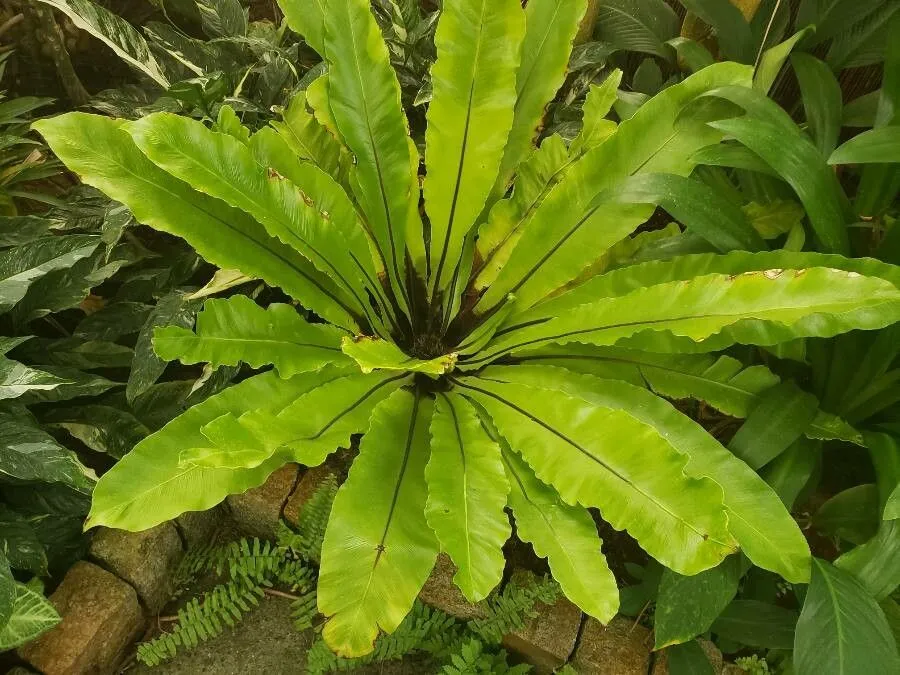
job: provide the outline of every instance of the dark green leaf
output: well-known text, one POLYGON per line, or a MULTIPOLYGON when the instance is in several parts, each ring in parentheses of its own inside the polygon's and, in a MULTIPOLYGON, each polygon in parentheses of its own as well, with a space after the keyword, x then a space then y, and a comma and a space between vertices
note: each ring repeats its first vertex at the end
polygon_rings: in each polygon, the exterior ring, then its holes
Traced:
POLYGON ((116 340, 123 336, 138 333, 146 322, 152 309, 150 305, 141 303, 124 301, 112 303, 83 319, 76 328, 74 334, 80 337, 96 340, 116 340))
POLYGON ((867 164, 900 163, 900 126, 884 126, 864 132, 855 137, 838 147, 828 158, 828 163, 832 165, 839 164, 867 164))
POLYGON ((803 434, 814 418, 818 410, 818 401, 814 396, 802 390, 791 381, 786 381, 774 387, 762 396, 762 401, 755 407, 729 444, 729 450, 757 470, 778 456, 803 434))
POLYGON ((790 58, 799 82, 808 126, 816 145, 824 157, 828 157, 836 146, 842 123, 842 94, 840 86, 828 65, 812 56, 798 52, 790 58))
POLYGON ((132 401, 156 381, 166 368, 166 363, 153 351, 152 340, 154 330, 158 327, 168 326, 191 327, 199 303, 189 301, 185 293, 174 291, 161 299, 153 309, 142 327, 135 345, 134 358, 126 390, 127 400, 132 401))
POLYGON ((99 452, 108 454, 113 457, 120 458, 151 432, 129 412, 114 407, 102 405, 85 405, 74 408, 56 408, 41 418, 42 423, 51 427, 63 429, 93 450, 99 452))
POLYGON ((54 439, 37 427, 32 417, 22 408, 0 409, 0 475, 10 479, 33 481, 60 482, 88 494, 94 481, 89 476, 89 471, 77 459, 73 453, 57 444, 54 439))
POLYGON ((665 569, 660 582, 655 615, 655 649, 687 642, 707 631, 722 611, 733 599, 738 589, 741 573, 739 556, 730 556, 717 566, 693 576, 682 576, 665 569))
POLYGON ((664 42, 678 34, 678 18, 674 11, 662 0, 603 0, 600 4, 595 26, 595 37, 620 49, 653 54, 671 60, 674 51, 664 42))
POLYGON ((816 527, 827 534, 839 537, 857 545, 862 544, 876 534, 879 521, 878 492, 874 484, 864 484, 847 489, 832 497, 819 508, 814 517, 813 522, 816 527))
POLYGON ((729 59, 745 63, 752 63, 755 56, 752 33, 749 26, 740 10, 736 4, 722 0, 679 0, 685 7, 716 30, 716 35, 719 45, 729 59))
POLYGON ((881 608, 854 577, 824 561, 814 557, 810 584, 797 626, 794 647, 794 664, 798 673, 839 673, 843 675, 887 675, 900 672, 900 656, 888 623, 881 608))
POLYGON ((27 570, 38 576, 47 575, 47 558, 43 546, 28 517, 0 504, 0 552, 9 561, 9 565, 14 569, 27 570))
POLYGON ((693 640, 686 643, 673 646, 665 650, 669 675, 715 675, 716 671, 699 642, 693 640))
POLYGON ((99 375, 85 372, 68 366, 53 366, 47 365, 42 367, 43 370, 65 381, 55 388, 48 390, 32 390, 22 396, 18 401, 24 405, 68 400, 83 396, 94 396, 123 385, 99 375))
POLYGON ((28 215, 29 216, 0 217, 0 247, 18 246, 29 243, 47 234, 48 230, 55 225, 53 220, 36 216, 28 215))
POLYGON ((798 616, 796 612, 766 603, 753 600, 735 600, 724 610, 712 625, 711 630, 722 638, 726 638, 747 646, 774 649, 792 649, 794 642, 794 631, 798 616))

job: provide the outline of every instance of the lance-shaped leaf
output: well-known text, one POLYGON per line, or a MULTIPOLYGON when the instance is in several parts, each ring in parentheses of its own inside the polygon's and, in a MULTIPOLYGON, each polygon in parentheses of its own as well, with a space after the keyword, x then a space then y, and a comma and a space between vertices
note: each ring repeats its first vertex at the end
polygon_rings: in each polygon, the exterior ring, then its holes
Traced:
POLYGON ((274 363, 280 376, 286 378, 301 373, 317 370, 330 363, 350 363, 340 351, 341 330, 326 324, 312 324, 302 319, 294 307, 284 304, 272 304, 265 310, 248 297, 239 295, 226 300, 208 300, 197 318, 195 331, 173 326, 156 329, 153 339, 153 347, 157 354, 166 361, 177 360, 190 364, 207 362, 216 367, 244 362, 255 368, 274 363))
POLYGON ((555 0, 537 0, 528 3, 525 9, 526 27, 521 49, 521 62, 516 75, 516 95, 513 120, 494 190, 494 197, 503 196, 510 179, 521 161, 530 154, 547 105, 552 99, 564 81, 573 41, 588 4, 586 0, 575 0, 568 2, 559 2, 555 0))
POLYGON ((66 14, 75 26, 87 32, 107 45, 122 59, 145 74, 163 88, 168 88, 170 81, 162 65, 157 61, 144 37, 128 22, 106 9, 88 0, 38 0, 66 14))
POLYGON ((828 157, 828 164, 832 165, 841 164, 899 163, 900 163, 900 126, 885 126, 866 131, 853 138, 840 146, 828 157))
POLYGON ((600 508, 603 518, 617 529, 629 531, 647 552, 665 565, 684 574, 693 574, 714 566, 737 547, 728 531, 720 486, 707 478, 690 478, 683 473, 689 457, 677 451, 656 430, 621 410, 611 409, 555 390, 506 382, 498 378, 467 378, 457 381, 462 393, 482 405, 512 449, 520 453, 542 481, 553 485, 566 503, 600 508))
MULTIPOLYGON (((658 394, 674 400, 689 398, 699 400, 732 417, 745 418, 767 396, 767 391, 781 382, 779 376, 763 365, 746 366, 732 356, 713 354, 670 354, 649 352, 617 347, 597 347, 589 345, 570 344, 565 346, 551 345, 517 356, 517 361, 525 364, 558 366, 576 372, 606 379, 619 379, 640 387, 648 387, 658 394)), ((807 437, 821 439, 837 439, 861 445, 863 441, 861 433, 836 415, 820 410, 805 431, 807 437)))
POLYGON ((355 329, 358 325, 353 317, 352 300, 329 278, 317 270, 303 255, 272 237, 251 217, 195 190, 154 165, 133 143, 130 136, 120 129, 121 122, 104 117, 79 113, 70 113, 55 118, 42 120, 33 125, 46 139, 53 150, 82 180, 128 206, 138 221, 185 239, 207 260, 221 267, 234 268, 281 288, 323 317, 340 326, 355 329))
POLYGON ((8 311, 25 296, 28 290, 35 281, 54 271, 69 268, 76 262, 90 256, 100 244, 100 239, 93 235, 72 235, 57 237, 43 237, 16 247, 0 252, 0 313, 8 311))
POLYGON ((284 14, 291 29, 301 35, 316 52, 324 56, 324 20, 326 0, 278 0, 278 4, 284 14))
POLYGON ((408 372, 420 372, 435 376, 441 375, 451 371, 455 366, 457 355, 453 353, 427 360, 422 360, 407 354, 391 341, 372 338, 364 336, 354 337, 345 336, 342 340, 341 345, 342 351, 357 362, 364 373, 369 373, 376 369, 390 370, 408 372))
POLYGON ((427 494, 424 472, 428 454, 428 424, 433 404, 424 396, 401 390, 395 393, 373 412, 371 425, 360 446, 360 453, 334 501, 324 540, 318 586, 318 608, 328 619, 323 629, 323 637, 332 650, 345 657, 361 656, 370 652, 380 629, 392 633, 407 614, 432 569, 439 550, 437 542, 424 517, 427 494))
POLYGON ((744 213, 738 205, 701 181, 671 174, 653 173, 633 176, 597 196, 591 204, 584 218, 589 219, 597 209, 608 208, 610 203, 636 204, 645 203, 660 206, 672 216, 687 226, 688 230, 697 233, 723 252, 738 249, 753 251, 765 250, 766 246, 761 236, 757 233, 744 213))
POLYGON ((779 106, 760 93, 747 88, 735 87, 724 87, 713 93, 745 108, 749 114, 742 117, 709 122, 712 126, 735 138, 755 153, 791 185, 805 207, 811 224, 826 251, 846 254, 849 250, 846 226, 852 216, 849 205, 833 171, 827 166, 822 155, 810 139, 805 137, 779 106))
POLYGON ((405 295, 405 256, 408 223, 418 218, 418 177, 412 169, 414 158, 407 134, 407 122, 402 108, 400 87, 390 63, 388 51, 367 0, 325 0, 324 50, 329 66, 327 81, 328 104, 341 138, 355 157, 351 177, 354 193, 368 219, 381 260, 392 282, 395 293, 402 302, 405 295))
POLYGON ((478 313, 486 312, 512 292, 521 308, 529 307, 576 277, 611 246, 625 237, 652 214, 653 208, 645 205, 617 205, 595 210, 588 218, 583 218, 596 194, 613 187, 623 179, 636 173, 663 172, 686 176, 693 169, 692 152, 720 140, 721 134, 708 126, 709 112, 693 115, 685 111, 687 105, 701 94, 713 88, 749 80, 750 68, 734 64, 716 64, 693 75, 680 84, 668 88, 644 104, 633 117, 623 122, 607 140, 585 154, 567 170, 564 177, 540 203, 517 242, 507 243, 516 250, 476 307, 478 313))
MULTIPOLYGON (((801 337, 829 337, 848 330, 880 328, 895 322, 900 316, 900 289, 886 280, 828 268, 813 268, 805 270, 774 269, 727 276, 712 274, 684 281, 663 283, 620 296, 581 305, 556 318, 522 320, 498 333, 493 342, 472 363, 486 363, 505 354, 550 343, 582 342, 599 345, 610 345, 645 331, 662 331, 700 341, 716 336, 716 349, 734 343, 771 345, 801 337)), ((547 302, 542 311, 555 311, 547 302)))
POLYGON ((876 601, 852 575, 820 559, 813 559, 811 580, 796 628, 794 644, 794 663, 799 673, 894 673, 900 671, 900 656, 887 619, 876 601))
POLYGON ((341 145, 315 118, 306 108, 306 92, 300 92, 293 97, 285 110, 281 121, 274 121, 270 123, 300 159, 309 160, 341 183, 346 179, 342 158, 341 145))
POLYGON ((229 135, 212 131, 196 120, 168 113, 156 113, 124 126, 142 152, 159 167, 203 192, 251 215, 264 225, 268 233, 301 253, 356 299, 358 313, 366 306, 353 257, 362 262, 368 258, 368 246, 351 204, 329 176, 310 164, 291 161, 284 176, 273 165, 262 163, 251 148, 229 135))
POLYGON ((230 494, 239 493, 261 484, 282 461, 278 459, 247 470, 208 468, 193 465, 183 466, 178 462, 182 450, 193 448, 210 448, 213 444, 200 432, 203 426, 225 414, 239 415, 248 410, 264 407, 277 410, 286 406, 320 381, 308 374, 285 381, 272 371, 246 380, 196 405, 141 442, 101 478, 94 491, 92 504, 86 527, 102 525, 133 531, 141 531, 173 518, 187 511, 201 511, 212 507, 230 494))
POLYGON ((209 442, 197 450, 184 451, 179 462, 208 466, 256 466, 267 461, 276 453, 308 466, 320 465, 328 455, 339 447, 347 447, 352 434, 364 432, 373 408, 398 388, 408 382, 409 375, 384 372, 338 376, 331 369, 315 374, 316 382, 294 400, 278 409, 271 407, 254 410, 243 415, 224 415, 203 425, 202 432, 209 442))
POLYGON ((601 544, 593 518, 585 508, 564 503, 555 490, 538 480, 529 466, 517 454, 504 450, 503 457, 510 485, 509 503, 515 517, 517 534, 523 541, 530 542, 539 556, 547 558, 553 577, 560 585, 565 595, 589 615, 606 624, 615 616, 619 605, 619 593, 616 581, 601 551, 601 544))
POLYGON ((431 454, 424 474, 429 489, 425 513, 428 524, 437 536, 443 550, 450 556, 458 569, 453 580, 472 603, 485 598, 502 578, 505 562, 502 547, 510 535, 510 526, 505 510, 509 488, 501 459, 500 446, 487 434, 471 404, 459 394, 451 393, 438 393, 431 425, 431 454))
MULTIPOLYGON (((549 391, 544 397, 555 398, 554 390, 582 399, 602 408, 621 414, 652 428, 669 452, 688 460, 683 470, 685 476, 715 482, 724 492, 723 503, 729 530, 749 558, 760 567, 775 571, 791 581, 802 582, 809 578, 809 550, 805 538, 776 494, 745 464, 736 458, 696 423, 680 413, 670 404, 645 390, 618 380, 607 380, 569 373, 563 369, 520 366, 494 367, 485 371, 483 377, 541 387, 549 391)), ((636 454, 646 462, 648 446, 642 442, 636 454)))
POLYGON ((650 0, 643 2, 632 0, 604 0, 598 9, 595 33, 597 39, 614 44, 621 49, 652 54, 671 60, 673 51, 664 42, 678 34, 679 16, 664 1, 650 0))
POLYGON ((497 176, 513 119, 516 100, 516 76, 525 24, 524 13, 518 0, 453 0, 444 7, 435 37, 437 59, 432 69, 433 97, 427 114, 425 200, 431 226, 431 281, 436 293, 448 287, 452 281, 465 236, 482 210, 497 176))
POLYGON ((808 54, 797 53, 790 58, 799 82, 808 126, 817 147, 823 156, 828 157, 836 146, 842 125, 842 94, 840 86, 830 67, 822 61, 808 54))

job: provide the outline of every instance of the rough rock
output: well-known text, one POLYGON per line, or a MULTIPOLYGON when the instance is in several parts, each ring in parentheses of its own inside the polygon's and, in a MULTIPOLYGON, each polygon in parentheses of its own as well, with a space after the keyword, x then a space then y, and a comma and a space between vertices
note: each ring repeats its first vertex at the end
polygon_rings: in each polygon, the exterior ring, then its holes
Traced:
POLYGON ((292 525, 297 526, 300 512, 322 483, 330 476, 336 476, 336 471, 327 464, 323 464, 308 469, 304 472, 297 485, 289 497, 282 514, 285 520, 292 525))
POLYGON ((227 501, 231 509, 233 518, 238 527, 248 535, 268 539, 274 539, 282 509, 294 487, 299 469, 296 464, 288 464, 273 472, 263 484, 242 494, 228 496, 227 501))
POLYGON ((649 671, 652 636, 648 629, 624 617, 616 617, 605 627, 593 618, 587 620, 578 646, 571 664, 580 675, 645 675, 649 671))
POLYGON ((453 616, 464 620, 486 616, 485 610, 478 605, 469 602, 453 581, 457 569, 447 554, 441 553, 438 557, 434 569, 419 594, 419 598, 423 603, 443 611, 453 616))
POLYGON ((50 599, 62 617, 61 623, 35 641, 22 648, 19 652, 23 659, 46 675, 110 675, 114 673, 125 652, 142 631, 144 624, 144 616, 135 591, 129 584, 94 564, 81 561, 72 567, 50 599))
POLYGON ((204 511, 187 512, 176 518, 174 522, 184 541, 185 546, 189 548, 210 542, 222 523, 223 517, 223 510, 220 505, 211 509, 204 511))
POLYGON ((135 533, 115 529, 103 528, 93 537, 89 555, 99 564, 129 583, 134 587, 149 613, 156 614, 165 604, 173 593, 172 582, 173 573, 183 555, 182 542, 172 523, 164 523, 151 529, 135 533))
MULTIPOLYGON (((717 647, 710 640, 700 639, 699 642, 709 661, 717 675, 722 675, 727 672, 725 669, 726 665, 723 660, 723 656, 717 647)), ((667 656, 668 648, 656 653, 651 675, 668 675, 669 672, 667 660, 667 656)), ((744 671, 738 668, 737 673, 743 673, 744 671)))
MULTIPOLYGON (((539 675, 548 674, 568 661, 574 648, 582 619, 582 612, 572 603, 562 596, 550 606, 539 601, 534 608, 537 615, 531 619, 527 617, 523 628, 508 634, 503 639, 503 646, 508 650, 515 652, 534 667, 539 675)), ((513 575, 513 580, 523 572, 517 570, 513 575)))

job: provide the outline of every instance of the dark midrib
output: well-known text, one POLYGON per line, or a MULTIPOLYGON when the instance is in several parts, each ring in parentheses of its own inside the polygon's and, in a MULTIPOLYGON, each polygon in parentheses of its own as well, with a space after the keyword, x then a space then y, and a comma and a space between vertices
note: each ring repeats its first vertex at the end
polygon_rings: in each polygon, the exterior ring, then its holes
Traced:
POLYGON ((377 566, 380 559, 385 550, 384 543, 387 537, 399 497, 399 493, 402 486, 405 475, 412 446, 416 425, 418 418, 418 411, 420 400, 420 393, 417 387, 414 396, 414 402, 404 450, 404 454, 398 477, 395 483, 391 502, 386 520, 384 529, 380 538, 375 560, 373 564, 373 568, 377 566))

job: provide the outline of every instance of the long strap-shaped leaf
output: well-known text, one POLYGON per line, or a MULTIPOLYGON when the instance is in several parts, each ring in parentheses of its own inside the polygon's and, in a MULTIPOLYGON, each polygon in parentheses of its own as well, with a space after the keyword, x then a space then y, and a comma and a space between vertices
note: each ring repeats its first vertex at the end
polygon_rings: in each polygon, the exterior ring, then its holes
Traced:
POLYGON ((271 372, 254 377, 227 389, 195 406, 140 443, 101 478, 94 490, 91 511, 85 526, 92 527, 101 525, 132 531, 144 530, 171 519, 187 511, 201 511, 212 507, 230 494, 243 492, 262 483, 279 464, 281 459, 261 464, 254 469, 238 471, 194 466, 182 466, 179 462, 180 453, 187 448, 208 448, 212 443, 201 434, 200 427, 225 414, 239 415, 254 407, 265 406, 275 409, 285 406, 320 381, 316 377, 305 376, 284 380, 271 372))
MULTIPOLYGON (((809 549, 804 537, 776 494, 745 464, 736 458, 702 428, 665 401, 647 391, 618 380, 607 380, 575 374, 556 368, 515 366, 506 368, 495 367, 485 371, 483 376, 547 388, 551 392, 545 396, 554 396, 552 390, 581 398, 597 406, 624 413, 655 430, 672 451, 688 459, 683 472, 689 477, 714 481, 724 492, 723 502, 729 529, 749 558, 760 567, 775 571, 793 582, 805 582, 809 573, 809 549)), ((645 452, 646 445, 635 451, 640 455, 645 452)), ((643 460, 653 463, 644 453, 643 460)))
POLYGON ((406 233, 418 219, 418 180, 413 168, 413 157, 407 133, 407 122, 402 108, 400 87, 390 63, 387 48, 366 0, 325 0, 324 50, 329 66, 327 82, 330 108, 341 137, 355 158, 351 174, 355 194, 368 220, 382 260, 391 280, 396 295, 401 302, 405 299, 406 233))
MULTIPOLYGON (((658 353, 615 347, 597 347, 589 345, 570 344, 563 346, 551 345, 517 356, 517 361, 524 364, 557 366, 576 372, 606 379, 620 379, 637 386, 648 387, 658 394, 674 400, 689 398, 703 401, 720 411, 733 417, 744 418, 764 399, 768 390, 779 384, 781 378, 764 365, 746 366, 735 358, 716 354, 676 354, 658 353)), ((858 431, 836 415, 820 410, 805 432, 808 437, 820 439, 838 439, 862 445, 862 436, 858 431)))
POLYGON ((346 184, 346 168, 344 164, 345 156, 339 143, 315 118, 313 114, 306 109, 306 92, 300 92, 294 96, 283 113, 283 121, 274 121, 269 124, 276 130, 299 158, 313 162, 316 166, 330 175, 341 184, 346 184))
POLYGON ((303 320, 292 306, 284 304, 272 304, 265 310, 247 297, 239 295, 226 300, 208 300, 197 318, 196 332, 174 326, 157 329, 153 338, 154 351, 165 360, 178 360, 189 364, 207 362, 215 366, 236 365, 242 361, 256 368, 269 364, 274 364, 280 376, 286 378, 301 373, 317 370, 331 363, 350 363, 340 350, 341 330, 325 324, 312 324, 303 320))
POLYGON ((514 171, 533 148, 537 129, 541 124, 545 109, 563 82, 565 77, 573 40, 588 4, 586 0, 534 0, 526 5, 526 29, 522 45, 521 62, 516 78, 516 97, 513 122, 493 193, 494 198, 502 196, 514 171))
MULTIPOLYGON (((198 121, 167 113, 156 113, 124 126, 139 148, 156 165, 199 190, 246 212, 262 223, 270 234, 303 254, 321 271, 329 275, 349 294, 354 296, 361 313, 367 304, 358 281, 359 272, 352 260, 364 261, 368 259, 368 247, 362 228, 358 226, 352 205, 332 179, 314 166, 294 161, 289 176, 284 176, 259 161, 251 149, 230 135, 211 131, 198 121), (293 180, 303 181, 296 186, 293 180)), ((279 138, 270 130, 269 142, 279 138)), ((259 139, 264 143, 267 137, 264 133, 259 139)))
POLYGON ((437 60, 432 68, 433 98, 429 108, 426 141, 427 174, 424 185, 426 207, 431 223, 431 282, 436 293, 451 285, 465 237, 483 208, 496 178, 513 119, 516 96, 516 72, 519 65, 519 52, 525 31, 524 13, 518 0, 448 0, 445 4, 435 37, 437 60))
POLYGON ((588 152, 567 170, 564 177, 538 206, 515 246, 515 253, 475 308, 480 313, 488 311, 512 292, 523 309, 531 306, 576 277, 611 246, 629 234, 652 214, 652 207, 631 205, 613 206, 597 210, 585 218, 592 200, 602 191, 611 188, 628 176, 638 173, 662 172, 686 175, 693 169, 692 152, 718 141, 722 135, 705 124, 702 117, 693 118, 685 111, 686 105, 713 88, 748 81, 750 68, 728 63, 710 66, 652 98, 602 143, 588 152))
POLYGON ((713 274, 691 280, 659 284, 624 295, 581 305, 558 317, 521 322, 499 332, 483 354, 470 361, 471 365, 488 362, 506 354, 550 343, 582 342, 599 345, 611 345, 646 331, 666 332, 700 342, 716 335, 715 348, 734 343, 770 345, 800 337, 829 337, 848 330, 881 328, 897 321, 900 316, 900 289, 886 280, 825 268, 814 268, 806 270, 767 270, 731 276, 713 274))
POLYGON ((462 393, 484 406, 497 429, 513 450, 521 453, 540 479, 554 486, 566 503, 599 508, 605 520, 618 530, 626 529, 646 551, 665 565, 684 574, 693 574, 714 566, 736 548, 735 541, 728 532, 720 488, 713 480, 686 477, 684 469, 689 457, 675 450, 656 430, 625 413, 554 390, 504 381, 498 378, 467 378, 456 381, 462 393))
POLYGON ((425 514, 429 525, 437 536, 442 548, 451 558, 458 570, 453 580, 471 602, 476 602, 485 598, 501 579, 505 562, 502 547, 510 535, 510 525, 505 510, 509 488, 501 459, 500 448, 486 433, 471 403, 457 393, 438 393, 431 425, 431 452, 425 475, 428 486, 428 499, 425 514))
POLYGON ((437 542, 424 517, 427 494, 424 472, 428 454, 428 423, 432 410, 432 401, 420 394, 402 390, 395 393, 373 412, 371 425, 361 444, 360 453, 334 501, 323 545, 318 590, 318 608, 329 618, 323 629, 323 636, 328 645, 341 656, 350 657, 363 655, 371 651, 379 629, 392 633, 405 617, 432 569, 439 550, 437 542))
POLYGON ((509 501, 516 523, 516 531, 519 538, 532 544, 537 554, 547 558, 554 578, 560 585, 565 595, 589 615, 606 624, 616 615, 619 604, 619 594, 616 580, 601 551, 601 544, 593 518, 585 508, 564 503, 554 489, 538 480, 529 466, 515 452, 503 451, 504 464, 511 487, 509 501))
POLYGON ((349 444, 351 435, 364 432, 373 408, 408 380, 408 375, 385 372, 366 374, 357 373, 338 378, 327 377, 327 371, 320 386, 310 388, 288 404, 279 408, 268 407, 239 416, 225 415, 205 425, 201 432, 215 449, 196 453, 183 453, 181 462, 210 466, 230 465, 236 460, 242 466, 253 466, 266 461, 277 453, 309 466, 320 465, 330 453, 349 444))
POLYGON ((207 260, 223 268, 234 268, 279 287, 331 322, 351 330, 358 330, 351 299, 298 252, 269 235, 254 219, 220 201, 199 193, 159 168, 144 156, 120 127, 121 123, 104 117, 79 113, 67 114, 38 122, 33 125, 46 139, 56 154, 86 182, 126 205, 140 222, 183 238, 207 260))

